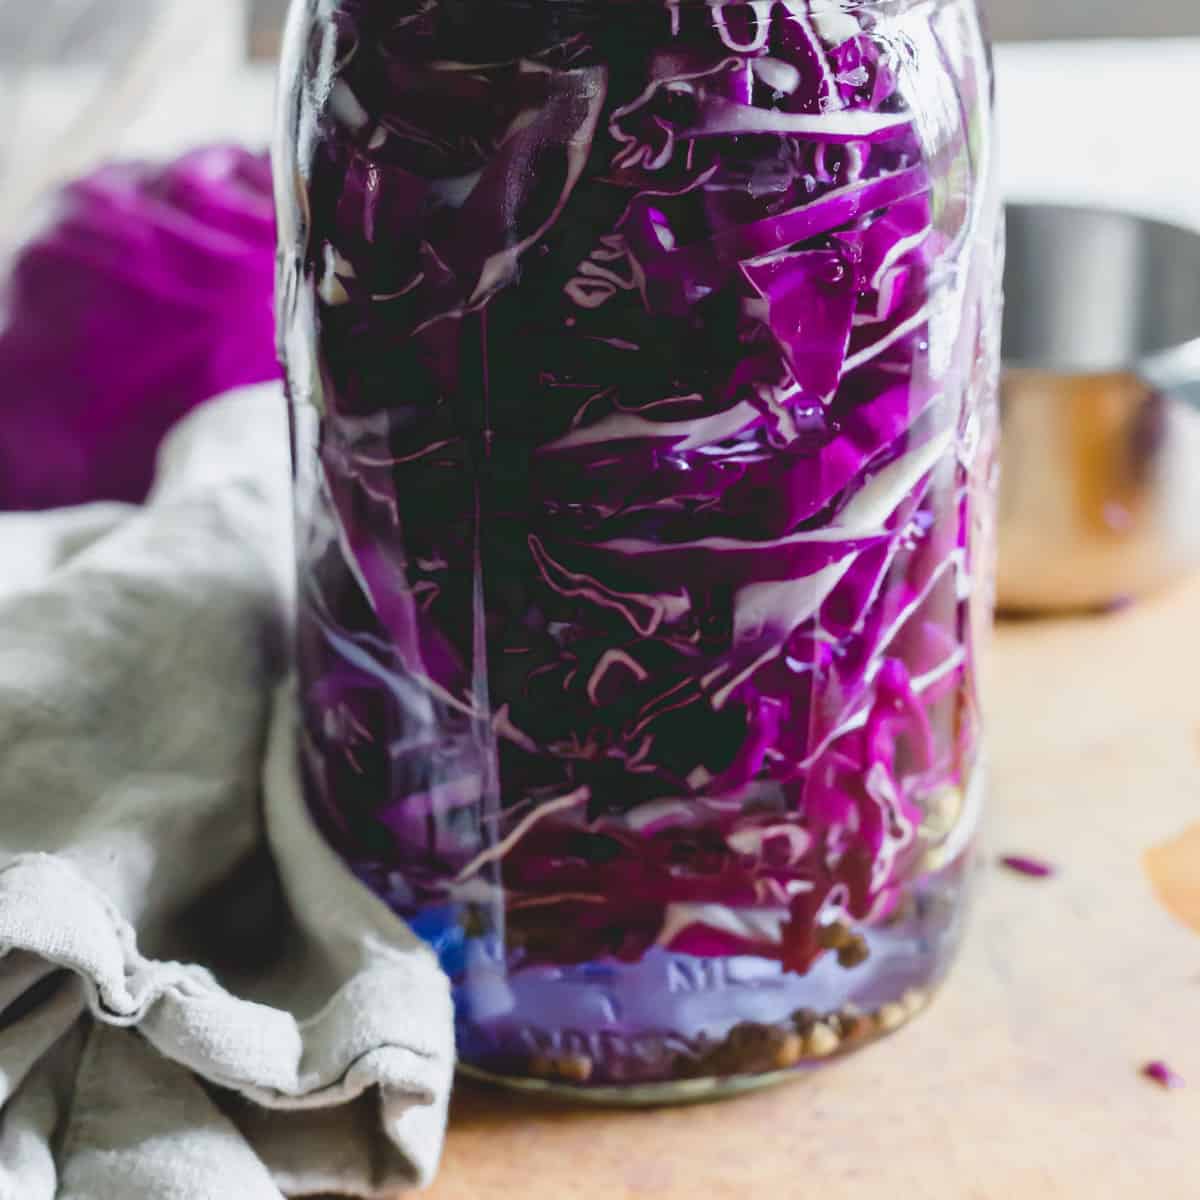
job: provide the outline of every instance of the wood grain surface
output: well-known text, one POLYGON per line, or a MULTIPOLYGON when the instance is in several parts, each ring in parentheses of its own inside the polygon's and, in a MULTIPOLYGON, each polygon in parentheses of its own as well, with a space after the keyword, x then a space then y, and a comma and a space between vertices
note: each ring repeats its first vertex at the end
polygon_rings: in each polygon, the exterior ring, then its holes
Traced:
POLYGON ((985 872, 965 954, 939 998, 922 1018, 889 1040, 779 1089, 700 1107, 636 1112, 582 1111, 462 1085, 457 1093, 443 1171, 432 1200, 750 1200, 1198 1200, 1200 1196, 1200 744, 1200 580, 1139 607, 1106 617, 1008 625, 999 631, 989 674, 992 788, 985 840, 987 858, 1013 851, 1050 859, 1060 868, 1056 878, 1038 882, 992 867, 985 872), (1167 1060, 1193 1086, 1169 1092, 1140 1077, 1140 1067, 1155 1058, 1167 1060))

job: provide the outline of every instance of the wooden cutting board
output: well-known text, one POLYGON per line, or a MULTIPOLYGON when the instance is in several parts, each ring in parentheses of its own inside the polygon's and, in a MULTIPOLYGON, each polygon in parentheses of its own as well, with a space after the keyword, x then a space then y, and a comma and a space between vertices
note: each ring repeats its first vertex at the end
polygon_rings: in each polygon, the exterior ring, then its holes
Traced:
POLYGON ((1061 869, 1057 878, 1039 882, 992 867, 983 882, 966 952, 950 981, 926 1015, 895 1037, 790 1085, 723 1103, 657 1111, 579 1111, 462 1084, 457 1094, 442 1174, 432 1200, 724 1200, 1198 1200, 1200 1196, 1200 580, 1142 606, 1106 617, 1006 625, 999 631, 990 673, 992 796, 985 837, 989 856, 1018 851, 1051 860, 1061 869), (1168 1092, 1140 1076, 1140 1067, 1155 1058, 1167 1060, 1193 1086, 1168 1092))

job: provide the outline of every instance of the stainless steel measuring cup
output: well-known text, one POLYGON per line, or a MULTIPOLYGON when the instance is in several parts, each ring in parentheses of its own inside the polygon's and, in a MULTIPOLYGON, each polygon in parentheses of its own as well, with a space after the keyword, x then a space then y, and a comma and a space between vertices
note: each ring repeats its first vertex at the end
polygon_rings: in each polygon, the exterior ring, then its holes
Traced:
POLYGON ((1118 212, 1054 206, 1009 206, 1002 418, 998 598, 1002 611, 1042 612, 1103 607, 1145 594, 1200 565, 1200 233, 1118 212))

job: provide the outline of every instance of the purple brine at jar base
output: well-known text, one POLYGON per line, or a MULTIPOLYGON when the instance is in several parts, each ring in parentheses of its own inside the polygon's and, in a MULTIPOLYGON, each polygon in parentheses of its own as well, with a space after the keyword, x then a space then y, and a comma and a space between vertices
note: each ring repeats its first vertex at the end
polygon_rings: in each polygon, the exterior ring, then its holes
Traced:
POLYGON ((754 957, 703 958, 654 949, 636 963, 603 962, 565 968, 538 967, 512 971, 482 951, 467 958, 459 1002, 459 1049, 465 1075, 534 1092, 552 1092, 595 1103, 639 1105, 709 1099, 783 1082, 901 1028, 925 1009, 951 964, 960 942, 974 858, 969 846, 954 861, 925 877, 885 926, 867 932, 859 943, 845 926, 829 929, 829 937, 854 949, 851 956, 828 955, 804 977, 788 973, 777 963, 754 957))

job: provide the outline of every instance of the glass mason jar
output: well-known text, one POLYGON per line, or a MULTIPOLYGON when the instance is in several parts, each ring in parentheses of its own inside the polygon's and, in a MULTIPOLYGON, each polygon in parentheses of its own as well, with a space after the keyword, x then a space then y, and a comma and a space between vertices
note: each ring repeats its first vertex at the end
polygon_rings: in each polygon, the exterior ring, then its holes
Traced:
POLYGON ((435 947, 456 987, 460 1060, 469 1072, 606 1099, 668 1099, 748 1086, 832 1057, 900 1027, 923 1007, 958 943, 981 792, 978 644, 990 618, 1001 213, 992 177, 990 56, 973 0, 305 0, 292 7, 280 115, 281 333, 293 404, 300 590, 299 653, 303 769, 316 821, 356 874, 435 947))

